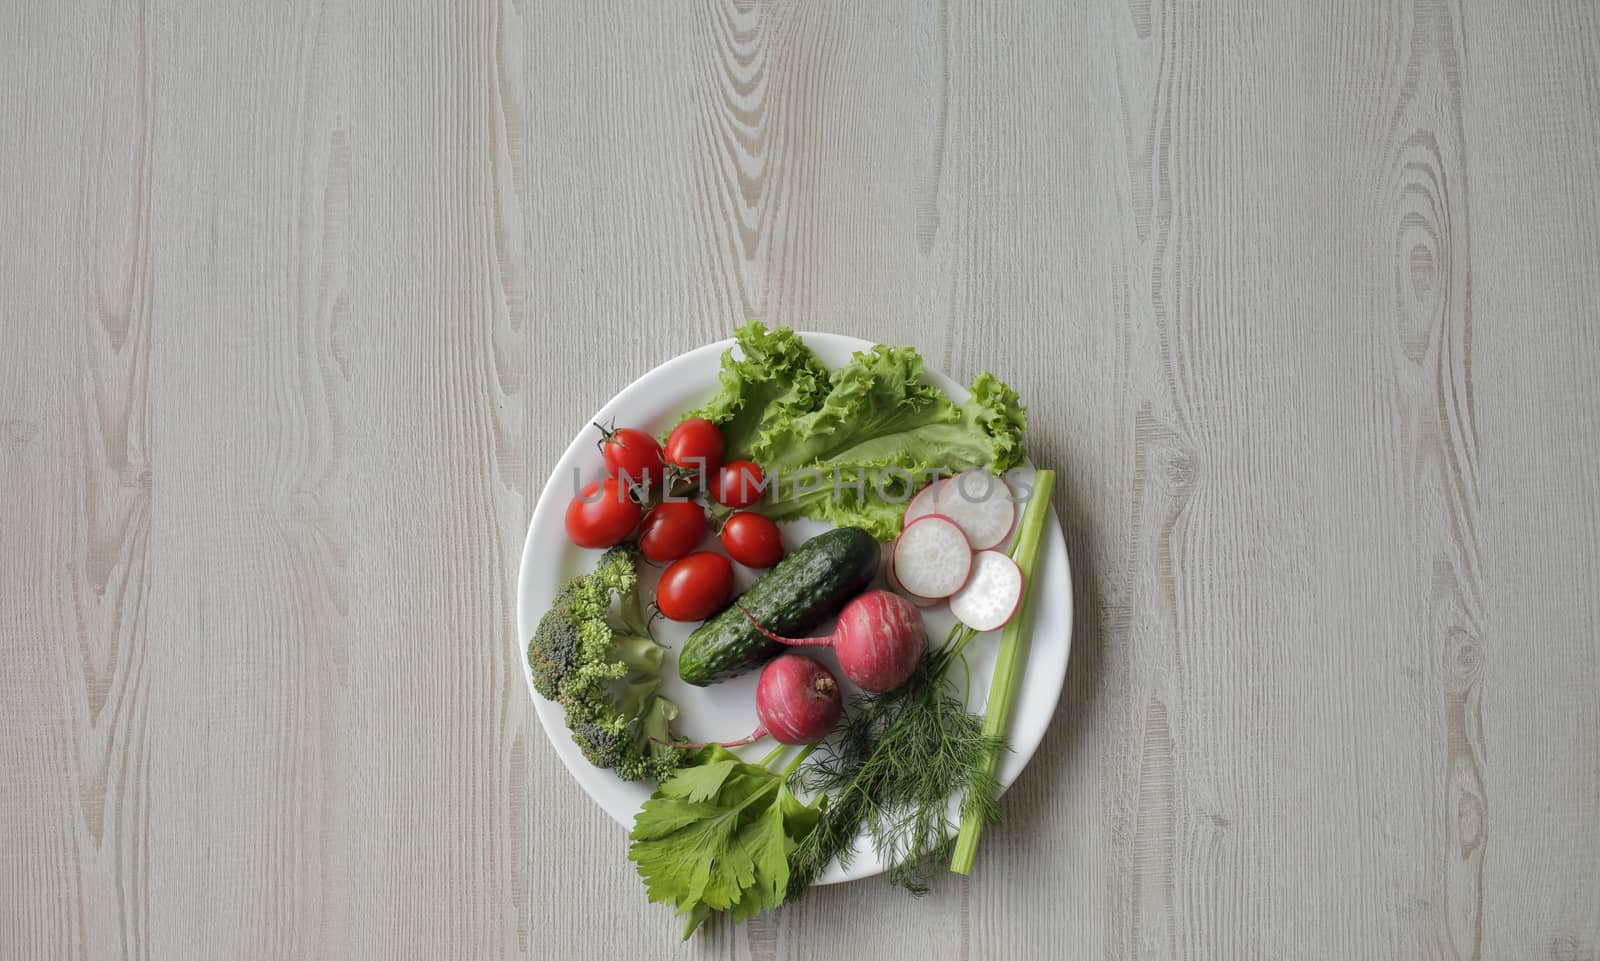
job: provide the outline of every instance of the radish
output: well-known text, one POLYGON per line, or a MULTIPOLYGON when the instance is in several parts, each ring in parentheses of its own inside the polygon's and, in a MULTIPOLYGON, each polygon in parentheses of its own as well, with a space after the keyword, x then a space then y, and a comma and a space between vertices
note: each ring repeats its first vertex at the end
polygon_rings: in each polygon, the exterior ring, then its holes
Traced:
MULTIPOLYGON (((770 735, 776 740, 787 745, 811 744, 821 740, 835 729, 842 711, 842 695, 836 680, 830 671, 813 657, 797 654, 783 654, 766 663, 758 682, 756 692, 757 727, 751 734, 737 740, 722 742, 724 749, 752 743, 770 735)), ((682 744, 683 748, 698 749, 705 744, 682 744)))
POLYGON ((904 597, 916 607, 925 608, 933 606, 939 602, 935 599, 923 597, 907 590, 900 582, 894 570, 893 553, 891 549, 887 554, 883 566, 886 583, 892 591, 904 597))
POLYGON ((935 505, 939 491, 951 478, 942 478, 928 485, 911 498, 903 514, 902 521, 902 529, 906 527, 925 516, 935 512, 935 505))
POLYGON ((995 630, 1007 624, 1016 613, 1024 593, 1024 577, 1019 567, 1008 555, 997 551, 985 550, 974 555, 971 575, 964 586, 949 599, 950 610, 962 623, 979 632, 995 630))
POLYGON ((798 646, 829 646, 833 648, 844 675, 866 692, 881 693, 896 689, 908 679, 921 661, 927 645, 926 628, 920 614, 907 600, 890 591, 868 590, 850 601, 841 611, 834 634, 820 637, 792 638, 771 633, 746 610, 746 617, 763 635, 782 644, 798 646))
POLYGON ((930 514, 907 526, 896 543, 893 559, 896 577, 905 589, 926 598, 939 599, 954 593, 964 584, 970 571, 972 551, 969 543, 958 524, 949 517, 939 514, 930 514))
POLYGON ((971 469, 942 482, 935 498, 934 513, 946 515, 957 524, 966 536, 973 550, 985 550, 1001 544, 1011 532, 1016 512, 1011 492, 1005 481, 981 469, 971 469))

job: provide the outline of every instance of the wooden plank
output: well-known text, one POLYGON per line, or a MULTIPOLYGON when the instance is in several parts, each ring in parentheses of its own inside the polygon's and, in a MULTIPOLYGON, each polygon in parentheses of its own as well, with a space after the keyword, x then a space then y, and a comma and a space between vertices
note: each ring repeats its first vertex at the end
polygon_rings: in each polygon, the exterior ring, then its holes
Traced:
POLYGON ((1478 364, 1474 385, 1481 425, 1482 553, 1493 630, 1484 638, 1478 660, 1451 665, 1480 677, 1488 809, 1483 877, 1483 957, 1542 953, 1551 958, 1582 958, 1600 946, 1600 836, 1580 827, 1600 820, 1600 708, 1593 693, 1600 678, 1600 616, 1595 585, 1600 574, 1600 526, 1596 499, 1600 419, 1597 255, 1600 251, 1600 167, 1593 162, 1600 143, 1600 87, 1596 87, 1600 22, 1592 5, 1544 3, 1520 11, 1472 1, 1466 4, 1467 163, 1472 210, 1471 280, 1478 364))

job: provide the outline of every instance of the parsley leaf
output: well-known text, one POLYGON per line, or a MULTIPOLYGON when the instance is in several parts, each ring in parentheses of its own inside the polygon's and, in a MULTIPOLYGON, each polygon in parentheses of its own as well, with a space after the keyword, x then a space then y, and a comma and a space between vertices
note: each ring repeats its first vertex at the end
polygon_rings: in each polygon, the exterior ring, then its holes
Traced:
POLYGON ((803 805, 784 784, 785 774, 745 762, 718 745, 710 745, 698 751, 660 785, 635 818, 629 856, 635 863, 651 901, 672 905, 685 920, 685 939, 714 911, 728 911, 735 922, 782 904, 790 880, 789 856, 819 820, 824 804, 803 805))

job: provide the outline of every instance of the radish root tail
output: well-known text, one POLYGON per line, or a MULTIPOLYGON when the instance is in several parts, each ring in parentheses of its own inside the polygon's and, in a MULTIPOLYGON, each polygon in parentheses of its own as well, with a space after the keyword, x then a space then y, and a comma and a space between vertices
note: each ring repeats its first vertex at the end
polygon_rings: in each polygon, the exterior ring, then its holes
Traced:
POLYGON ((830 636, 800 638, 787 637, 772 632, 758 621, 753 614, 741 605, 736 605, 754 627, 763 635, 773 641, 789 646, 828 646, 832 640, 830 636))
POLYGON ((685 750, 698 750, 715 744, 727 749, 743 746, 762 740, 768 736, 768 732, 765 727, 759 725, 752 733, 742 738, 726 741, 700 742, 668 741, 657 738, 651 738, 656 743, 685 750))

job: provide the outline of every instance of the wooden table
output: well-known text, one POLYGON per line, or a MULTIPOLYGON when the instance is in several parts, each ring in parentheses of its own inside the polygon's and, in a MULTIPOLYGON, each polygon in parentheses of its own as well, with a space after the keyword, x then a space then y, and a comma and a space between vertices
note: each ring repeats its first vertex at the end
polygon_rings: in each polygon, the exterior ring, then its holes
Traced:
POLYGON ((0 958, 1052 959, 1065 958, 1592 959, 1600 943, 1600 16, 1591 2, 1123 2, 887 5, 832 3, 77 2, 8 2, 0 13, 0 791, 0 958), (995 369, 1025 394, 1035 459, 1056 468, 1079 601, 1068 689, 1047 741, 1012 793, 969 882, 949 876, 918 902, 871 881, 819 891, 775 915, 680 946, 666 910, 646 905, 619 830, 565 774, 535 721, 512 640, 515 573, 535 494, 584 417, 643 370, 751 318, 914 345, 958 379, 995 369))

